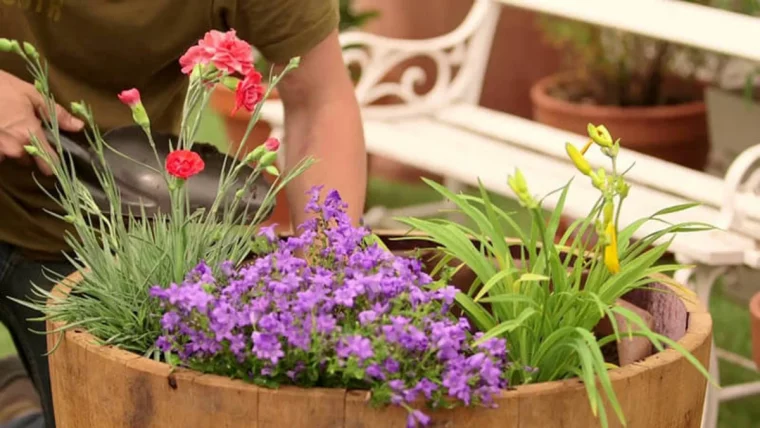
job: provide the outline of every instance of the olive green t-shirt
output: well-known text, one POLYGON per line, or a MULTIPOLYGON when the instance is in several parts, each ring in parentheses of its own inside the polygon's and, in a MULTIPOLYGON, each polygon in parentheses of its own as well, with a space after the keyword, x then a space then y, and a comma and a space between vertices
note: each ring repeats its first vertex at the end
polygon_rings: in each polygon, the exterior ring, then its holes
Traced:
MULTIPOLYGON (((51 88, 58 103, 66 107, 73 101, 83 100, 91 106, 99 126, 104 130, 132 123, 130 110, 120 103, 116 96, 121 90, 136 87, 140 91, 155 130, 176 132, 187 79, 181 73, 178 61, 181 55, 210 29, 226 30, 234 28, 239 37, 249 42, 272 63, 285 63, 292 57, 304 55, 338 26, 339 16, 336 0, 0 0, 0 37, 32 42, 48 63, 51 88)), ((45 177, 32 166, 6 160, 0 163, 0 241, 20 247, 30 256, 39 259, 58 258, 67 247, 64 240, 65 225, 42 209, 57 209, 57 204, 41 191, 32 174, 48 188, 54 185, 54 179, 45 177)), ((15 54, 0 54, 0 69, 28 81, 32 80, 24 65, 15 54)))

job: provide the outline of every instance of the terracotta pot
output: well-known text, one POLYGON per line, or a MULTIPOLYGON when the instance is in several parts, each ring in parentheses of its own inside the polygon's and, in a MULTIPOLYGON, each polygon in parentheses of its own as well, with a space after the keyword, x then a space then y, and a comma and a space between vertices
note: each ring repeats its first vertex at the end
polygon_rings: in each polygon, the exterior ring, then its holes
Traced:
POLYGON ((760 368, 760 293, 756 293, 750 301, 749 308, 750 309, 751 323, 752 342, 753 358, 759 370, 760 368))
MULTIPOLYGON (((224 86, 220 85, 213 91, 210 101, 210 105, 214 112, 220 116, 223 120, 230 145, 229 153, 236 153, 244 136, 252 115, 243 108, 232 114, 235 103, 235 93, 224 86)), ((277 232, 286 233, 292 229, 290 214, 286 193, 282 191, 277 195, 275 208, 269 219, 262 224, 267 225, 277 223, 277 232)), ((251 131, 240 152, 241 158, 264 142, 271 136, 272 126, 264 120, 259 120, 251 131)), ((279 99, 276 89, 270 95, 269 99, 279 99)), ((263 174, 270 182, 274 181, 275 177, 267 173, 263 174)))
MULTIPOLYGON (((109 428, 181 426, 185 428, 204 428, 210 426, 316 428, 342 427, 351 428, 393 428, 406 426, 406 410, 392 406, 379 408, 371 406, 369 392, 340 389, 282 387, 276 390, 261 388, 237 380, 181 369, 173 371, 168 365, 122 350, 96 344, 92 336, 82 330, 71 330, 64 333, 49 333, 48 348, 57 347, 49 358, 56 423, 59 428, 109 428)), ((707 381, 677 351, 669 349, 637 363, 609 371, 611 380, 630 428, 697 428, 700 423, 707 381)), ((545 427, 588 428, 600 425, 590 408, 585 387, 578 378, 517 387, 503 392, 495 399, 497 408, 464 408, 430 411, 433 427, 545 427)), ((705 365, 709 358, 712 321, 708 312, 690 298, 673 295, 675 306, 652 305, 650 309, 655 321, 654 329, 667 334, 668 328, 682 331, 675 340, 705 365), (673 310, 682 313, 683 317, 673 318, 673 310)), ((65 298, 67 289, 59 284, 53 293, 65 298)), ((620 427, 610 408, 610 426, 620 427)), ((61 326, 49 321, 48 331, 61 326)), ((644 294, 663 295, 646 290, 644 294)))
POLYGON ((705 170, 710 146, 708 134, 705 103, 701 100, 679 105, 648 107, 628 107, 602 106, 570 103, 550 96, 548 91, 560 83, 572 79, 572 74, 555 74, 541 80, 532 87, 531 93, 534 109, 534 119, 541 123, 572 132, 585 135, 588 123, 604 124, 616 138, 621 138, 621 144, 626 148, 694 169, 705 170))

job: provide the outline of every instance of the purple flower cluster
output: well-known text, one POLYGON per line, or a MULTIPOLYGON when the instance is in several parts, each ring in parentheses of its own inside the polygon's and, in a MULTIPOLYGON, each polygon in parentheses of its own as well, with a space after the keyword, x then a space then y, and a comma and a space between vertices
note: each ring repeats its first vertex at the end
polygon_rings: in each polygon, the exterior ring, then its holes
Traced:
POLYGON ((423 400, 434 406, 459 402, 468 405, 493 403, 492 396, 506 386, 505 371, 507 366, 506 343, 500 339, 490 339, 473 348, 467 320, 452 317, 449 310, 457 292, 456 288, 433 282, 416 259, 399 257, 366 240, 369 235, 366 229, 353 227, 337 192, 331 192, 319 203, 320 189, 313 188, 307 211, 314 215, 299 228, 299 236, 278 240, 271 229, 263 229, 261 235, 270 250, 249 264, 235 269, 229 262, 215 268, 200 263, 181 284, 152 288, 151 295, 159 300, 164 311, 161 321, 163 333, 155 345, 161 350, 179 358, 182 364, 194 369, 248 380, 263 385, 291 384, 296 385, 371 389, 375 400, 400 405, 409 410, 408 426, 427 425, 429 417, 412 406, 423 400))

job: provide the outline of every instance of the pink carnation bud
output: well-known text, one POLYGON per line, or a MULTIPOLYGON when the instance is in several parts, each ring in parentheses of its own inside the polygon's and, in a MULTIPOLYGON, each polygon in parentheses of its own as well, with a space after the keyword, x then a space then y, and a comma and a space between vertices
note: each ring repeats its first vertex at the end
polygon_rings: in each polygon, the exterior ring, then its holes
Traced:
POLYGON ((134 88, 122 91, 118 96, 119 100, 123 103, 131 107, 135 106, 141 102, 140 94, 138 90, 134 88))
POLYGON ((277 138, 271 137, 266 140, 266 141, 264 145, 267 151, 274 152, 278 150, 280 145, 280 141, 277 138))

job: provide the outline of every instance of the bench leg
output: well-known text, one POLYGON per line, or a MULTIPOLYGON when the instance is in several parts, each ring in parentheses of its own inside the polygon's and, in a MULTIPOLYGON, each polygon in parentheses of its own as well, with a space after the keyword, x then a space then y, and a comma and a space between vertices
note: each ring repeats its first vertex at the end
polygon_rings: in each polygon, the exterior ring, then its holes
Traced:
MULTIPOLYGON (((695 268, 678 271, 675 275, 675 279, 679 282, 690 286, 696 293, 702 303, 709 309, 710 299, 713 285, 721 275, 725 274, 728 269, 725 265, 717 267, 713 266, 698 265, 695 268)), ((717 426, 720 398, 720 391, 708 382, 706 394, 701 428, 716 428, 717 426)), ((714 340, 711 340, 711 350, 709 362, 709 372, 716 384, 720 385, 720 378, 718 358, 714 340)), ((683 263, 684 261, 678 260, 683 263)))

